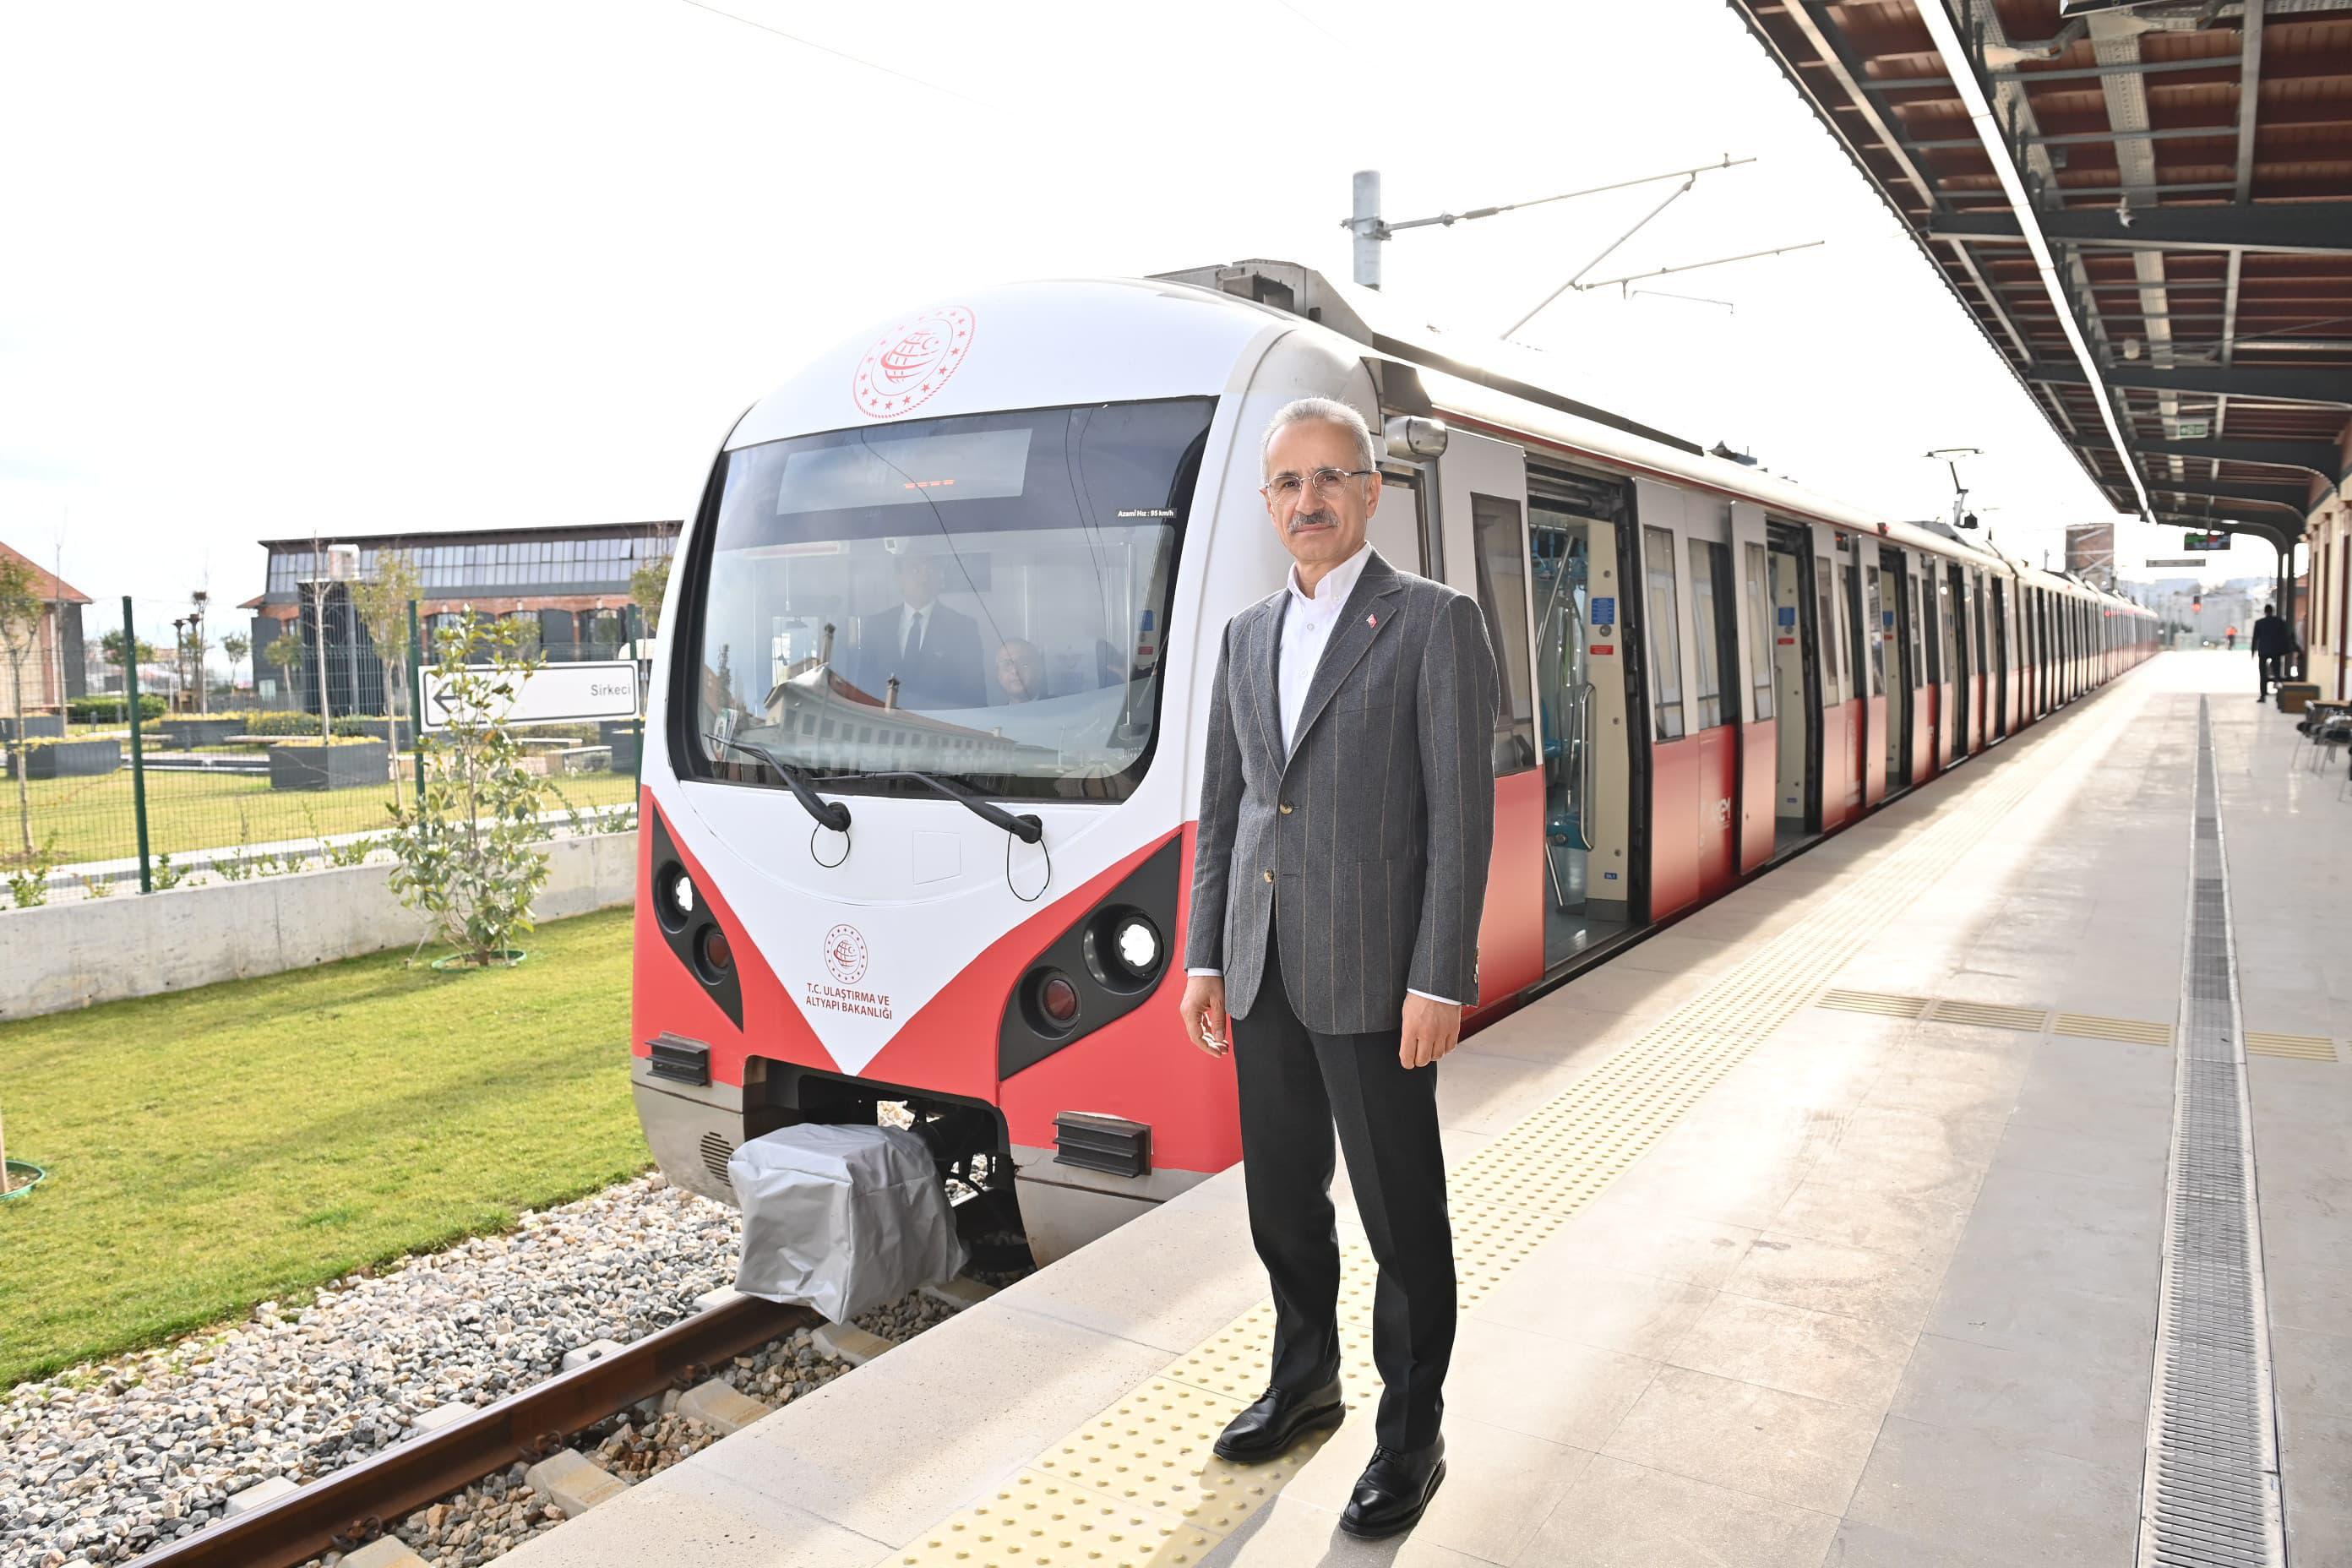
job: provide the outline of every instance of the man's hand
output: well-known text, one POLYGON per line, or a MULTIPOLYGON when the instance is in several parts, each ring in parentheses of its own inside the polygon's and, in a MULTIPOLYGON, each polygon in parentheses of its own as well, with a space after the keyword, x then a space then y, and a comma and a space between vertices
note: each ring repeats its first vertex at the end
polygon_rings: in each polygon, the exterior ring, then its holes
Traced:
POLYGON ((1403 1068, 1411 1069, 1432 1065, 1454 1049, 1459 1042, 1462 1007, 1408 992, 1403 1003, 1399 1058, 1403 1068))
POLYGON ((1189 977, 1180 1005, 1185 1035, 1204 1051, 1214 1057, 1224 1057, 1230 1048, 1227 1037, 1229 1021, 1226 1011, 1224 984, 1221 975, 1193 975, 1189 977))

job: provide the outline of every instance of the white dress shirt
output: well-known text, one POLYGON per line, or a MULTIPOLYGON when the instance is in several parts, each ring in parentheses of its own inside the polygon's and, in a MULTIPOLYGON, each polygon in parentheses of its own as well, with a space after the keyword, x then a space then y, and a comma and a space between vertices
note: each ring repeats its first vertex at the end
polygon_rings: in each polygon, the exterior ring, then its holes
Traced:
MULTIPOLYGON (((1286 755, 1293 749, 1307 692, 1348 599, 1359 581, 1371 552, 1367 541, 1354 553, 1325 573, 1311 594, 1302 587, 1296 562, 1286 579, 1287 595, 1280 631, 1277 664, 1277 691, 1281 733, 1286 755)), ((1454 1006, 1460 1004, 1412 989, 1409 993, 1454 1006)), ((1220 969, 1191 969, 1189 974, 1220 975, 1220 969)))
POLYGON ((919 650, 929 605, 918 608, 908 606, 902 614, 902 637, 899 654, 902 658, 908 658, 919 650))

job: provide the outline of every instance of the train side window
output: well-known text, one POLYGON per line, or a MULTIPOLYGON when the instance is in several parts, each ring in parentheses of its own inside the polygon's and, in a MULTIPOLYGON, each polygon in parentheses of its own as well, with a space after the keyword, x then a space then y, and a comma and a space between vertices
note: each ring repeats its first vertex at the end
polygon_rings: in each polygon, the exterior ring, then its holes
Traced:
POLYGON ((1379 506, 1368 524, 1368 541, 1391 566, 1415 574, 1429 575, 1424 563, 1423 515, 1418 484, 1412 475, 1384 472, 1379 506))
POLYGON ((1725 546, 1696 539, 1686 542, 1692 589, 1692 617, 1695 638, 1696 665, 1693 673, 1693 695, 1696 707, 1696 729, 1710 729, 1726 721, 1722 673, 1726 666, 1736 663, 1736 654, 1727 658, 1723 635, 1722 612, 1725 605, 1718 595, 1718 567, 1725 546))
POLYGON ((1502 689, 1496 720, 1495 772, 1499 776, 1536 765, 1531 682, 1532 658, 1528 628, 1528 551, 1517 501, 1472 493, 1477 591, 1493 653, 1500 670, 1502 689))
POLYGON ((1846 676, 1843 638, 1839 636, 1832 566, 1825 558, 1815 557, 1818 626, 1822 647, 1821 661, 1822 706, 1826 708, 1836 706, 1844 700, 1846 676))
POLYGON ((1773 682, 1775 670, 1773 610, 1768 582, 1768 562, 1765 545, 1748 542, 1743 545, 1746 592, 1750 622, 1751 691, 1749 719, 1769 719, 1774 716, 1773 682))
POLYGON ((1662 528, 1645 527, 1643 556, 1648 624, 1645 629, 1651 677, 1651 696, 1657 740, 1675 740, 1685 735, 1674 552, 1671 532, 1662 528))

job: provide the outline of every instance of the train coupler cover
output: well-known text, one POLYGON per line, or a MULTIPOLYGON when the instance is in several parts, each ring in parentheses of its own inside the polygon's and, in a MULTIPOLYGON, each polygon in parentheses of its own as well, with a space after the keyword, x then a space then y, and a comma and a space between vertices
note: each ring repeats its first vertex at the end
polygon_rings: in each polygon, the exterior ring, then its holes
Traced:
POLYGON ((742 1215, 742 1252, 735 1288, 745 1294, 785 1304, 805 1304, 834 1322, 960 1273, 968 1258, 931 1152, 914 1131, 890 1127, 802 1124, 778 1130, 744 1143, 730 1157, 729 1171, 742 1215))

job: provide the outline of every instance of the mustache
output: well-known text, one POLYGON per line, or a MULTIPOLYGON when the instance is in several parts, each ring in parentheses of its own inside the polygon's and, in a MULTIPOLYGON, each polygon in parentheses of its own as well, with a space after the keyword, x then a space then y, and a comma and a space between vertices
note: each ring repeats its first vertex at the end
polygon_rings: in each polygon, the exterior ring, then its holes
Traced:
POLYGON ((1305 526, 1335 526, 1339 521, 1335 513, 1328 510, 1295 513, 1288 525, 1289 531, 1295 531, 1305 526))

